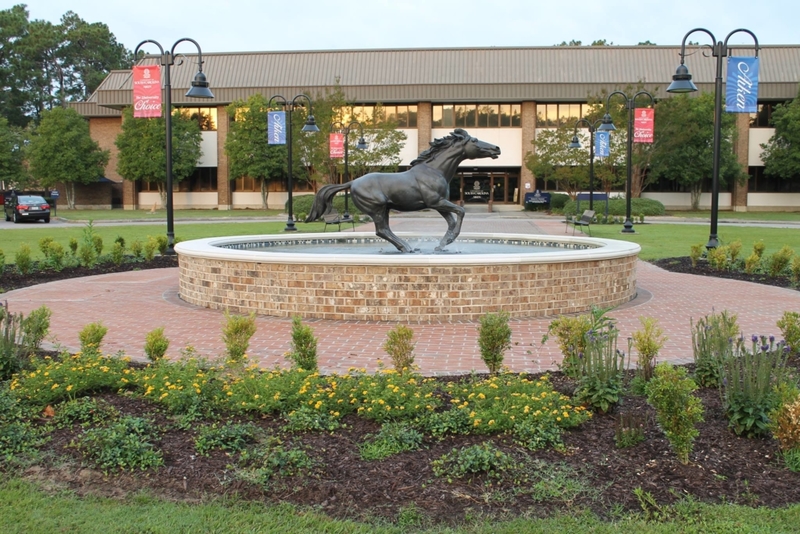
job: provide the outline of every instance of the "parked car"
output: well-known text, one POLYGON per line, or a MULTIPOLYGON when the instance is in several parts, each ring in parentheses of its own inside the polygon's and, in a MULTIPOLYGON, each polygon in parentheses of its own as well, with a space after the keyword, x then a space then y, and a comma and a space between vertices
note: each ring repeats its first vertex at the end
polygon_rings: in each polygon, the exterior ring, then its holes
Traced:
POLYGON ((5 196, 4 205, 4 210, 5 220, 9 221, 13 219, 14 223, 18 223, 24 220, 34 220, 41 219, 46 223, 50 223, 50 205, 42 196, 34 195, 19 195, 13 194, 5 196))

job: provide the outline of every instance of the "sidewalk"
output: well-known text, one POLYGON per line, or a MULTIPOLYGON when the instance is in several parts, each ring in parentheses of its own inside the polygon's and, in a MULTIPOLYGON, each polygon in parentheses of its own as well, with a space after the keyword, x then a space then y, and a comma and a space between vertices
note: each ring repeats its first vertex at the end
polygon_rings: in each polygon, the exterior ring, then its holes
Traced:
MULTIPOLYGON (((51 329, 56 345, 75 350, 79 345, 77 334, 88 323, 100 321, 109 329, 102 346, 105 353, 121 352, 138 360, 144 360, 143 347, 146 333, 162 325, 171 343, 167 356, 177 358, 184 347, 192 346, 202 355, 213 359, 224 352, 221 334, 224 318, 221 312, 188 305, 178 298, 178 270, 174 268, 113 274, 61 281, 12 291, 2 296, 12 311, 27 313, 44 304, 52 310, 51 329)), ((639 295, 634 301, 608 312, 620 328, 620 349, 627 352, 627 338, 640 327, 639 316, 656 317, 669 339, 660 354, 660 360, 687 364, 692 358, 690 319, 725 310, 737 314, 743 334, 781 335, 775 323, 786 310, 800 311, 800 292, 738 281, 670 273, 640 260, 637 269, 639 295)), ((376 370, 379 359, 389 360, 381 347, 393 324, 377 322, 306 320, 317 337, 320 371, 343 373, 353 366, 376 370)), ((477 345, 477 322, 443 323, 410 324, 416 339, 415 360, 422 373, 428 375, 452 374, 486 370, 477 345)), ((513 371, 535 372, 556 369, 561 358, 554 339, 542 346, 541 341, 552 318, 511 320, 513 347, 506 353, 505 364, 513 371)), ((463 232, 500 232, 534 234, 564 234, 564 226, 558 217, 536 217, 528 212, 501 212, 481 214, 470 212, 464 220, 463 232)), ((249 358, 265 367, 288 365, 283 355, 289 349, 291 319, 258 316, 256 333, 250 343, 249 358)), ((391 217, 391 227, 398 232, 423 231, 442 235, 446 229, 445 221, 436 213, 391 217)), ((358 231, 372 231, 373 225, 359 226, 358 231)))

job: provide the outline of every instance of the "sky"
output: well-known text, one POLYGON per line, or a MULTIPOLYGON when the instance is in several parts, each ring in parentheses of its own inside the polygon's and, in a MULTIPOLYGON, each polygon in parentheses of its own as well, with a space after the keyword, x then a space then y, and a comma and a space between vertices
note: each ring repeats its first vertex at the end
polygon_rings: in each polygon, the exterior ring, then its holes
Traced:
MULTIPOLYGON (((27 5, 29 18, 58 23, 66 11, 73 11, 85 22, 104 22, 120 43, 132 50, 144 39, 156 40, 166 49, 185 36, 196 40, 204 53, 298 50, 417 48, 549 46, 578 39, 585 45, 603 38, 616 45, 634 45, 647 40, 659 45, 679 45, 686 34, 696 28, 706 28, 719 42, 736 29, 745 28, 753 32, 761 44, 800 44, 800 3, 796 0, 656 1, 578 0, 314 0, 275 2, 264 0, 200 0, 171 2, 162 0, 33 0, 15 2, 0 0, 0 10, 21 3, 27 5)), ((740 32, 731 37, 728 44, 753 44, 751 36, 740 32)), ((696 31, 688 39, 703 44, 711 43, 711 36, 696 31)), ((175 51, 191 52, 191 44, 183 43, 175 51)))

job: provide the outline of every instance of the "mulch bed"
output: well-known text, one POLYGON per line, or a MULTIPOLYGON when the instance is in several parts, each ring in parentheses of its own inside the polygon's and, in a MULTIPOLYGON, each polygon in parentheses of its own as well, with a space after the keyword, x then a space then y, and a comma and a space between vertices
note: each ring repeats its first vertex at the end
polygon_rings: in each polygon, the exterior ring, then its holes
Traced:
MULTIPOLYGON (((232 474, 233 458, 218 450, 205 457, 197 454, 193 444, 199 423, 184 431, 154 405, 139 398, 107 394, 102 397, 126 414, 150 417, 163 432, 159 447, 163 451, 165 466, 154 470, 105 474, 82 465, 78 451, 68 446, 81 429, 58 429, 44 448, 51 456, 46 464, 27 469, 28 476, 69 487, 81 493, 122 496, 144 489, 168 499, 195 502, 214 496, 234 494, 243 499, 267 502, 288 502, 321 510, 333 517, 367 520, 382 518, 394 521, 402 511, 415 507, 431 523, 455 525, 475 516, 505 518, 523 515, 546 516, 561 510, 588 509, 605 518, 614 510, 641 511, 640 503, 633 491, 636 487, 650 493, 660 506, 688 497, 704 502, 776 507, 800 502, 800 474, 785 469, 775 440, 738 438, 728 428, 718 389, 697 390, 706 413, 688 465, 680 464, 656 424, 654 411, 641 396, 627 395, 613 413, 594 416, 592 420, 564 434, 565 451, 525 452, 507 436, 454 436, 441 441, 426 439, 422 450, 400 454, 381 461, 362 461, 357 445, 380 428, 376 424, 350 415, 345 419, 346 426, 334 432, 311 432, 288 435, 285 439, 306 450, 317 462, 310 474, 277 480, 267 488, 236 479, 232 474), (451 450, 488 440, 512 455, 529 454, 557 471, 567 467, 592 490, 539 499, 512 481, 499 481, 482 476, 448 481, 433 475, 431 462, 451 450), (645 440, 630 448, 616 448, 615 433, 621 414, 633 414, 644 423, 645 440)), ((0 284, 5 290, 79 274, 75 272, 17 277, 9 272, 0 277, 0 284)), ((666 269, 715 276, 731 274, 693 269, 687 257, 653 262, 666 269)), ((559 391, 571 395, 575 383, 559 373, 551 373, 551 380, 559 391)), ((282 421, 271 417, 251 419, 254 423, 279 433, 282 421)), ((174 258, 163 258, 134 268, 174 266, 174 258)), ((788 280, 773 285, 792 286, 788 280)))

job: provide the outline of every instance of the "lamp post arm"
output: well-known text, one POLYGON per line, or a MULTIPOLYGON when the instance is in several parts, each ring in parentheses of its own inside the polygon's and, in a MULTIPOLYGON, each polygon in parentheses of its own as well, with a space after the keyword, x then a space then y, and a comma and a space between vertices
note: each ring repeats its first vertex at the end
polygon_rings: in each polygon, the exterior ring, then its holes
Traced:
POLYGON ((291 104, 293 106, 297 105, 297 103, 298 99, 303 98, 308 102, 309 108, 309 114, 313 115, 313 105, 312 101, 310 97, 302 93, 297 95, 292 99, 291 104))
POLYGON ((680 57, 680 64, 683 65, 685 58, 685 53, 686 41, 691 34, 699 31, 707 34, 711 39, 712 43, 717 43, 715 36, 708 30, 704 28, 695 28, 686 33, 682 40, 681 46, 680 57))
POLYGON ((724 41, 723 48, 727 56, 728 41, 733 35, 739 32, 747 33, 753 38, 754 42, 755 53, 755 57, 758 57, 758 55, 760 48, 757 38, 753 32, 747 29, 740 28, 730 32, 726 37, 724 41))

